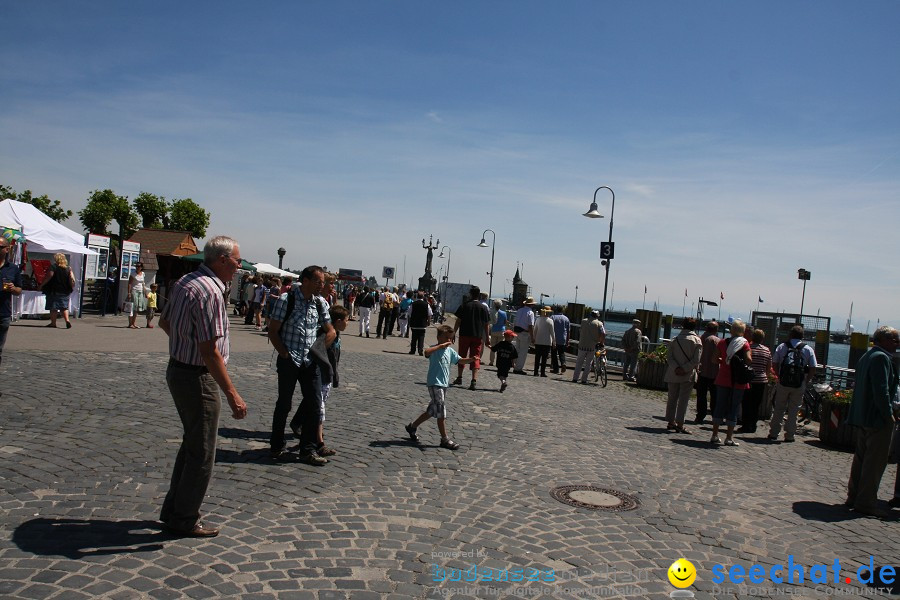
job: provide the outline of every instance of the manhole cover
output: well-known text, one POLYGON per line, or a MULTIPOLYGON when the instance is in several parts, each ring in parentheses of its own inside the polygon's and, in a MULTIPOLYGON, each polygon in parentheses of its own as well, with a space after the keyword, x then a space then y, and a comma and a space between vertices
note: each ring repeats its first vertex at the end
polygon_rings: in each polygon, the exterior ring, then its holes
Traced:
POLYGON ((617 490, 581 485, 560 486, 551 490, 551 496, 562 503, 586 509, 619 512, 636 509, 640 504, 637 498, 617 490))

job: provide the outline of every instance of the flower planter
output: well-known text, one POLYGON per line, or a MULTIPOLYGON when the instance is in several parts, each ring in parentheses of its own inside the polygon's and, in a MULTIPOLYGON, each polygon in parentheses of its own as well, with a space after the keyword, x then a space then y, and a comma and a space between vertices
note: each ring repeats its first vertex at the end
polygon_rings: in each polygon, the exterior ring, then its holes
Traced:
POLYGON ((664 382, 664 378, 667 366, 665 362, 657 362, 641 358, 638 362, 636 381, 639 387, 651 389, 665 390, 669 386, 664 382))
POLYGON ((845 424, 847 413, 849 409, 849 405, 844 403, 838 404, 833 404, 827 400, 823 400, 821 407, 821 413, 818 436, 820 441, 826 444, 846 448, 853 448, 853 427, 845 424))

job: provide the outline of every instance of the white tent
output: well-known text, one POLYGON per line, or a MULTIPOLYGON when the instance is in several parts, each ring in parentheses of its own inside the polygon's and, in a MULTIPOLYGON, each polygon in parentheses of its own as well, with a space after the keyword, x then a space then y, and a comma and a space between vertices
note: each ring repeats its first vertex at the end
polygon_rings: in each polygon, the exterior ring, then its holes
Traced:
POLYGON ((280 269, 272 265, 265 263, 253 263, 259 273, 270 275, 276 275, 280 277, 291 277, 297 280, 298 274, 280 269))
MULTIPOLYGON (((72 314, 80 313, 80 304, 84 255, 98 253, 85 247, 84 236, 75 232, 60 224, 33 206, 29 204, 10 199, 0 201, 0 225, 20 230, 26 238, 29 252, 56 253, 60 252, 70 256, 70 266, 76 279, 76 286, 69 300, 69 309, 72 314)), ((46 312, 43 308, 43 297, 39 292, 23 292, 23 296, 18 298, 13 307, 14 317, 21 313, 34 314, 46 312)))

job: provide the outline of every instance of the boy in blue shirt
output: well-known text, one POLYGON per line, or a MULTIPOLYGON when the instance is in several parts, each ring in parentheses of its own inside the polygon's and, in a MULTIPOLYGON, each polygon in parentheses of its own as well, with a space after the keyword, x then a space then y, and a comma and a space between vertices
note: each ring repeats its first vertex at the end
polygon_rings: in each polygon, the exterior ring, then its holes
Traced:
POLYGON ((441 438, 440 447, 456 451, 460 445, 450 439, 445 429, 446 410, 445 401, 446 391, 450 384, 450 366, 459 364, 464 365, 475 361, 475 357, 463 358, 451 347, 455 338, 453 328, 447 325, 443 325, 437 328, 437 345, 424 349, 424 356, 429 359, 429 367, 427 379, 427 384, 430 397, 430 402, 426 410, 413 422, 404 427, 413 443, 419 441, 416 431, 419 426, 431 417, 436 418, 441 438))

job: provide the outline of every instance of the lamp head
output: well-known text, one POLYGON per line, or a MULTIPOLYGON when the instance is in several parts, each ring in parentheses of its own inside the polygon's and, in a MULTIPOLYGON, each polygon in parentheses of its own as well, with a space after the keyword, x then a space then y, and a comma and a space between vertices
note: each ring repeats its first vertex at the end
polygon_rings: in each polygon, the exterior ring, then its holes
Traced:
POLYGON ((480 242, 480 243, 476 245, 479 247, 488 247, 488 245, 487 245, 484 237, 483 237, 480 242))
POLYGON ((603 216, 598 210, 598 206, 596 202, 592 202, 589 211, 582 215, 589 218, 603 218, 603 216))

